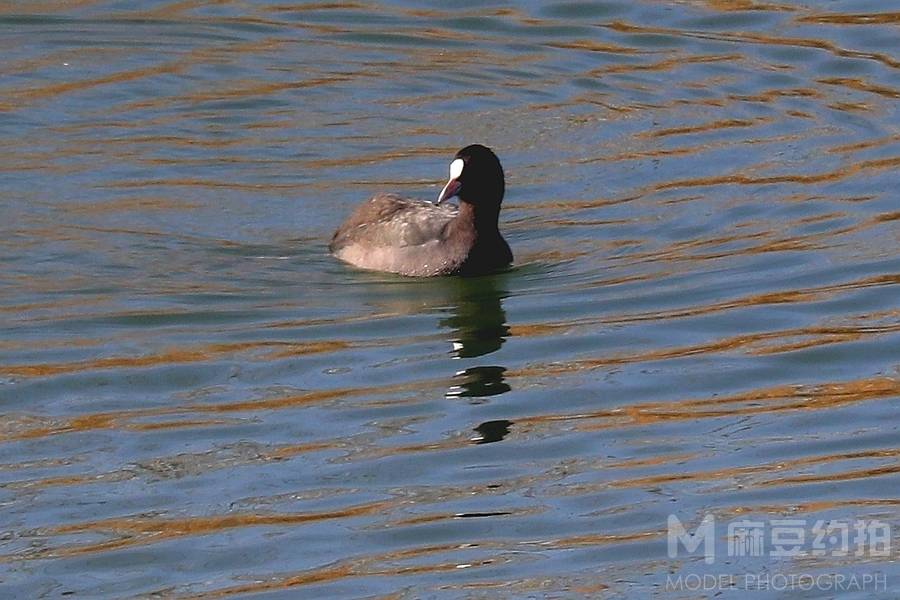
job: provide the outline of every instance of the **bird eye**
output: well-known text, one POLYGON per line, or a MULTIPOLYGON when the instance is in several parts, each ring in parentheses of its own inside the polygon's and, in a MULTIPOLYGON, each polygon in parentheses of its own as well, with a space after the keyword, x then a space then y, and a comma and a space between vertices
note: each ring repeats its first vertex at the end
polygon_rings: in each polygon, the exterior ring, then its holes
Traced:
POLYGON ((457 158, 451 162, 449 169, 450 179, 458 179, 461 175, 463 171, 464 165, 464 160, 457 158))

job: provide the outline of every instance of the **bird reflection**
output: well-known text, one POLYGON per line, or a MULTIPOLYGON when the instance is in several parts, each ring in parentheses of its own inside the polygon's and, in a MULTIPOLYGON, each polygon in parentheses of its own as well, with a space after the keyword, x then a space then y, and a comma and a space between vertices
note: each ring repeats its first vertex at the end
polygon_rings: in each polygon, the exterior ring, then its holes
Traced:
POLYGON ((500 349, 509 334, 505 313, 502 307, 502 300, 509 293, 501 287, 500 278, 496 276, 471 278, 454 278, 455 287, 452 296, 455 304, 451 306, 452 315, 442 320, 441 324, 451 329, 457 334, 453 342, 453 350, 457 358, 471 358, 485 355, 500 349))
MULTIPOLYGON (((453 291, 448 296, 455 301, 450 308, 451 315, 441 320, 441 324, 453 332, 452 343, 454 358, 463 359, 484 356, 500 349, 509 334, 505 313, 502 306, 502 300, 508 293, 502 288, 502 277, 478 277, 474 278, 456 278, 453 282, 453 291)), ((483 398, 503 394, 511 389, 504 379, 505 366, 473 366, 456 373, 453 383, 446 393, 447 397, 483 398)))
MULTIPOLYGON (((414 314, 425 311, 442 313, 439 325, 448 332, 447 336, 452 346, 452 358, 457 359, 470 359, 487 355, 500 349, 510 333, 502 303, 508 292, 505 285, 507 273, 479 277, 451 277, 425 281, 395 280, 366 282, 367 293, 374 298, 371 302, 386 311, 414 314)), ((447 397, 483 398, 508 392, 511 388, 504 380, 505 366, 473 366, 457 372, 450 387, 446 393, 447 397)))
POLYGON ((507 420, 494 420, 482 423, 475 428, 477 435, 472 437, 471 441, 476 444, 483 444, 497 442, 503 440, 510 432, 510 427, 514 422, 507 420))
POLYGON ((507 369, 499 366, 477 366, 458 372, 454 377, 454 384, 447 390, 446 397, 485 397, 497 395, 510 391, 510 387, 504 380, 503 375, 507 369))

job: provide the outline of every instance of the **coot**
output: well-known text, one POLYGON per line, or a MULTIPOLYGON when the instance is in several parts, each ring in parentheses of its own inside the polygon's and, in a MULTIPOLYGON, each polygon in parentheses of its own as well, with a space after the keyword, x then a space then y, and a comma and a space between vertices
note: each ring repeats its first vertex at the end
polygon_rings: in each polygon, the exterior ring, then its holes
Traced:
POLYGON ((460 149, 450 164, 450 178, 434 203, 404 198, 394 194, 379 194, 359 206, 336 231, 329 246, 331 252, 340 259, 361 268, 421 277, 456 274, 473 275, 488 273, 509 265, 513 259, 511 251, 498 229, 498 217, 505 189, 504 174, 498 158, 488 147, 477 144, 460 149), (459 206, 444 204, 445 200, 454 196, 459 197, 459 206))

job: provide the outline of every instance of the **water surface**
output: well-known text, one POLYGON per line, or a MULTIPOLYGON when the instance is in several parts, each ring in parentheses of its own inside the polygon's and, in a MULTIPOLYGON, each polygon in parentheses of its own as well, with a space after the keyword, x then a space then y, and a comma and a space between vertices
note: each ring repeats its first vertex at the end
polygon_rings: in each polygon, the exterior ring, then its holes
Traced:
POLYGON ((22 0, 0 8, 0 584, 8 598, 445 597, 895 597, 900 587, 900 437, 900 258, 899 4, 876 1, 493 2, 139 2, 22 0), (327 256, 328 236, 356 203, 381 190, 435 197, 456 149, 476 140, 494 147, 508 172, 502 226, 517 258, 514 270, 491 277, 418 281, 354 270, 327 256), (708 566, 699 552, 667 556, 667 518, 673 514, 692 529, 704 519, 879 520, 893 527, 890 556, 720 556, 708 566), (673 592, 666 577, 680 573, 725 575, 800 574, 884 577, 885 586, 854 591, 721 589, 673 592))

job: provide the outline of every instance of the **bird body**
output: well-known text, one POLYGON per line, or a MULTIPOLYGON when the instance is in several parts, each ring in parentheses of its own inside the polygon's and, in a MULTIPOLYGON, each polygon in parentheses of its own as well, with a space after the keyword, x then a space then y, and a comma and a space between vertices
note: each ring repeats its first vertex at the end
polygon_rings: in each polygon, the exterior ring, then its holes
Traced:
POLYGON ((503 172, 495 155, 484 146, 474 145, 460 150, 451 164, 450 179, 443 189, 436 203, 405 198, 392 194, 379 194, 357 207, 335 233, 328 248, 337 258, 361 268, 420 277, 456 274, 467 275, 486 273, 506 266, 512 262, 512 252, 498 230, 499 209, 504 190, 503 172), (459 195, 459 206, 444 204, 445 199, 459 195))

